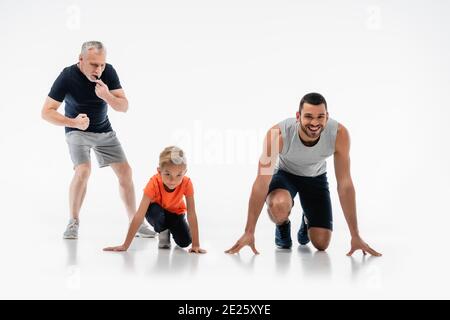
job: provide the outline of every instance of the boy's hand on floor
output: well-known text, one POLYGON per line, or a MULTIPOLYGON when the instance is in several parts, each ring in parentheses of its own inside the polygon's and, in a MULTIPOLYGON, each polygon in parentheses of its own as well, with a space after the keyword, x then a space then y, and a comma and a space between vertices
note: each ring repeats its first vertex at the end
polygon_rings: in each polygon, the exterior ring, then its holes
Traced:
POLYGON ((190 248, 189 251, 191 253, 198 253, 202 254, 207 253, 207 251, 199 247, 195 246, 194 246, 190 248))

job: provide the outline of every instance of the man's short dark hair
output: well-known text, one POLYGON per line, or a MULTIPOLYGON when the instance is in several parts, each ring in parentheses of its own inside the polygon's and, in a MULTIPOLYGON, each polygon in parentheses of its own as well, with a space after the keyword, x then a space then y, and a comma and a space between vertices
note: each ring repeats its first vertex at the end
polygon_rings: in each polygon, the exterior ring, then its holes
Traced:
POLYGON ((313 105, 319 105, 323 103, 325 106, 326 111, 327 109, 327 104, 325 99, 321 94, 312 92, 314 93, 309 93, 304 96, 303 97, 300 102, 299 108, 299 112, 301 113, 304 103, 307 103, 313 105))

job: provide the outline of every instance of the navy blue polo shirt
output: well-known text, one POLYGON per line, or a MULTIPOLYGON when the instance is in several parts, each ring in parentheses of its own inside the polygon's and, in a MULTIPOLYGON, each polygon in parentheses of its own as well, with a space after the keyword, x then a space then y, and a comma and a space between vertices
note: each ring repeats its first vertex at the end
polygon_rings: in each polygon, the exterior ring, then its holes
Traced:
MULTIPOLYGON (((48 96, 57 101, 61 102, 65 101, 65 116, 69 118, 76 118, 80 113, 84 113, 89 117, 90 121, 89 127, 84 131, 99 133, 113 131, 107 115, 108 108, 107 103, 96 95, 95 90, 96 83, 90 81, 80 70, 76 63, 74 65, 64 68, 52 86, 48 96)), ((122 89, 117 73, 111 64, 106 64, 100 79, 108 86, 109 90, 122 89)), ((73 128, 65 127, 65 133, 79 129, 73 128)))

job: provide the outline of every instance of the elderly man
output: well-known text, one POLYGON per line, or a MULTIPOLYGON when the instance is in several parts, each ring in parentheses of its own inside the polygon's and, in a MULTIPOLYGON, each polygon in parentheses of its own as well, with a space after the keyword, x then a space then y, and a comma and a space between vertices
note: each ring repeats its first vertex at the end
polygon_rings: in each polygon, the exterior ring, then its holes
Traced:
MULTIPOLYGON (((100 167, 110 166, 118 177, 120 195, 125 205, 130 222, 136 211, 135 195, 132 177, 132 172, 120 143, 111 125, 107 115, 108 105, 116 111, 125 113, 128 109, 128 101, 122 88, 117 74, 112 65, 106 63, 106 50, 103 44, 97 40, 83 43, 78 63, 64 68, 53 84, 42 109, 42 118, 53 124, 65 127, 65 135, 73 165, 74 173, 69 192, 70 220, 63 237, 67 239, 78 239, 78 234, 80 209, 86 193, 88 180, 91 170, 90 151, 93 149, 100 167), (65 115, 59 114, 58 109, 63 101, 65 102, 65 115)), ((156 233, 143 223, 136 235, 144 237, 154 237, 156 233)))

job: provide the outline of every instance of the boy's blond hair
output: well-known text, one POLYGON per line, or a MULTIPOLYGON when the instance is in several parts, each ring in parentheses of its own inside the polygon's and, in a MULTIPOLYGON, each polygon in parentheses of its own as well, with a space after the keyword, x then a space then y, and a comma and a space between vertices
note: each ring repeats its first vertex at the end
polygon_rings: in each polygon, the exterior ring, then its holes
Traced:
POLYGON ((166 165, 170 164, 177 165, 187 165, 187 161, 183 150, 176 146, 169 146, 164 149, 160 154, 159 161, 159 167, 162 168, 166 165))

